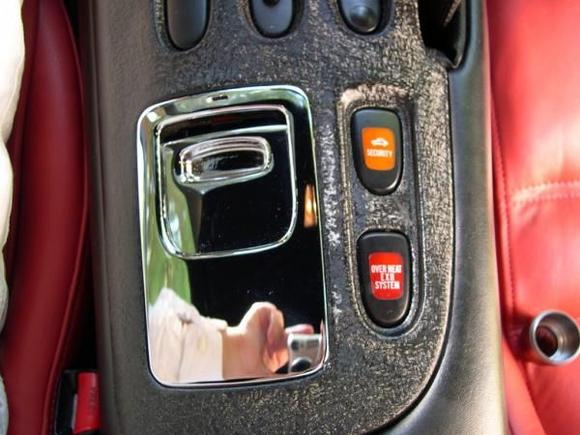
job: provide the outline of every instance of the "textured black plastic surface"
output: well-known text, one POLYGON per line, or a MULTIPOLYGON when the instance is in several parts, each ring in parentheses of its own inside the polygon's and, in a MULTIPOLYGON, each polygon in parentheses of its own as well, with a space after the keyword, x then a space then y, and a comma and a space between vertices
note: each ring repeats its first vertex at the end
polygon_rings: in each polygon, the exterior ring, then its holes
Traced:
MULTIPOLYGON (((305 1, 303 15, 289 35, 276 39, 263 38, 252 28, 248 1, 214 0, 206 35, 193 51, 177 52, 166 37, 163 2, 156 0, 151 8, 144 8, 140 1, 95 0, 88 3, 88 73, 93 112, 94 231, 98 321, 105 426, 109 433, 191 433, 216 432, 237 433, 260 432, 359 433, 387 425, 403 415, 422 395, 434 375, 445 339, 451 293, 453 250, 453 202, 447 76, 442 59, 422 46, 415 0, 395 1, 391 23, 383 32, 363 37, 345 28, 336 1, 305 1), (138 116, 146 106, 173 97, 198 93, 206 90, 266 83, 294 84, 305 90, 312 104, 322 205, 321 210, 329 302, 329 361, 320 374, 295 382, 246 388, 195 391, 162 387, 153 380, 147 364, 137 205, 136 135, 135 124, 138 116), (357 278, 356 239, 371 228, 400 231, 408 235, 414 267, 413 285, 421 288, 422 297, 414 298, 406 321, 387 335, 365 318, 357 278), (402 109, 403 131, 404 141, 412 145, 404 149, 405 168, 399 189, 387 197, 372 196, 358 181, 352 160, 349 118, 356 109, 372 105, 402 109)), ((476 381, 477 369, 493 381, 498 362, 492 360, 488 371, 468 342, 454 363, 471 367, 466 371, 454 369, 464 385, 476 381)), ((480 295, 482 306, 463 297, 456 312, 485 313, 468 325, 479 333, 483 328, 492 336, 496 328, 489 298, 480 295)), ((466 254, 473 249, 485 257, 490 239, 489 227, 467 244, 456 247, 467 276, 479 268, 466 254)), ((476 412, 456 404, 463 420, 478 421, 480 409, 493 409, 484 416, 500 420, 494 398, 487 394, 478 401, 476 412)), ((473 276, 477 290, 489 285, 486 274, 473 276)), ((473 197, 478 209, 488 211, 489 202, 473 197)), ((475 153, 461 156, 461 160, 481 157, 483 151, 477 147, 475 153)), ((484 193, 487 179, 474 187, 473 194, 484 193)), ((463 330, 466 320, 462 314, 452 326, 463 330)), ((442 408, 437 418, 450 422, 442 408)), ((495 388, 484 388, 484 393, 497 392, 495 388)), ((456 205, 464 212, 464 199, 456 205)), ((487 338, 485 345, 498 345, 487 338)), ((434 414, 432 408, 422 421, 434 414)), ((493 294, 493 284, 486 291, 493 294)))

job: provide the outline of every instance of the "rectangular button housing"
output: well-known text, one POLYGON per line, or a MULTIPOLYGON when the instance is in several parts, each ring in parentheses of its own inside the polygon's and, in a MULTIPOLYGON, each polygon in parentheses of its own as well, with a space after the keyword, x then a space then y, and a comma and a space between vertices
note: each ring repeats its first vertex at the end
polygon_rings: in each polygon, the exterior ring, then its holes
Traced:
POLYGON ((398 233, 373 232, 365 234, 358 239, 358 255, 360 282, 363 303, 370 318, 379 326, 387 328, 396 326, 404 320, 409 309, 411 294, 410 278, 411 274, 411 262, 409 252, 409 244, 406 237, 398 233))
POLYGON ((403 159, 401 125, 399 117, 395 112, 385 109, 365 108, 357 111, 353 114, 351 122, 351 131, 354 161, 359 178, 364 186, 370 191, 376 194, 383 195, 390 193, 395 190, 401 178, 403 159))

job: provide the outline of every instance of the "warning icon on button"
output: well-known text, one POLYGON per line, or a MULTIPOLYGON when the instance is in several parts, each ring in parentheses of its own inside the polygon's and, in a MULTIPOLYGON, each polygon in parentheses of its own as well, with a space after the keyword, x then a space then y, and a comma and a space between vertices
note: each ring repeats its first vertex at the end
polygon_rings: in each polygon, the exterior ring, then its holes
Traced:
POLYGON ((364 159, 365 165, 368 169, 382 171, 388 171, 394 169, 396 162, 396 146, 394 132, 388 128, 364 127, 362 130, 362 139, 364 154, 364 159))
POLYGON ((389 145, 389 141, 382 137, 378 137, 378 138, 371 140, 371 144, 376 147, 386 147, 389 145))

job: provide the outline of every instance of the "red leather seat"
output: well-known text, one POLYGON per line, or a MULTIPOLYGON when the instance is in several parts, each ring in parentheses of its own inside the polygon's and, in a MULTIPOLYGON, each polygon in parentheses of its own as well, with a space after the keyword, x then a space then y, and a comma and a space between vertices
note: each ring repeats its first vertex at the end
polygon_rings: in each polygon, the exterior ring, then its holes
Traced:
POLYGON ((81 298, 86 261, 87 197, 87 171, 83 132, 82 105, 79 72, 73 37, 63 4, 60 0, 26 0, 23 7, 26 53, 26 61, 19 106, 11 139, 8 145, 15 173, 14 203, 9 244, 5 249, 10 297, 7 322, 0 341, 0 367, 6 387, 10 411, 9 433, 19 435, 51 433, 56 388, 75 329, 74 324, 81 298))
POLYGON ((504 341, 504 360, 509 419, 512 432, 516 434, 571 434, 580 432, 580 360, 564 367, 549 367, 527 362, 523 356, 523 339, 531 319, 543 310, 559 309, 578 319, 580 314, 580 3, 576 0, 488 0, 488 8, 493 108, 493 145, 497 232, 504 341))

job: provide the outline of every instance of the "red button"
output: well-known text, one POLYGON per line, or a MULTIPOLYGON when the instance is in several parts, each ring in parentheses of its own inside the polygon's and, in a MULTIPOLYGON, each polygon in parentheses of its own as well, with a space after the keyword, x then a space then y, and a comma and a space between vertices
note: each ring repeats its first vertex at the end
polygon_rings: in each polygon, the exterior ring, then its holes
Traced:
POLYGON ((403 297, 404 281, 404 262, 403 258, 399 253, 393 252, 376 252, 369 255, 368 260, 372 295, 377 299, 384 300, 394 300, 403 297))

